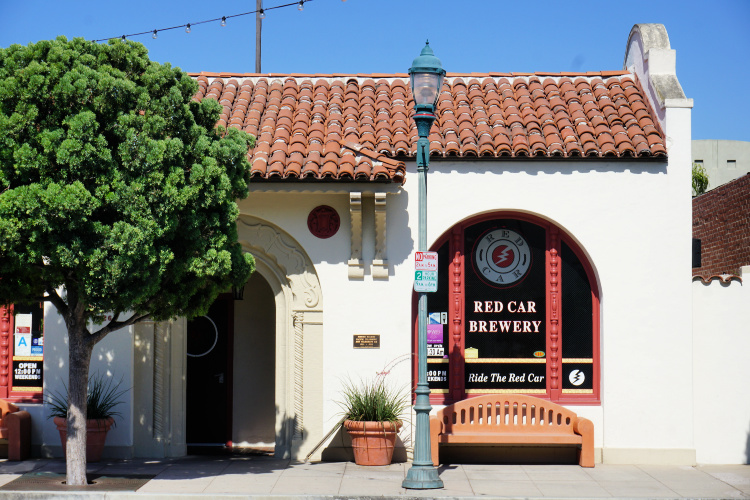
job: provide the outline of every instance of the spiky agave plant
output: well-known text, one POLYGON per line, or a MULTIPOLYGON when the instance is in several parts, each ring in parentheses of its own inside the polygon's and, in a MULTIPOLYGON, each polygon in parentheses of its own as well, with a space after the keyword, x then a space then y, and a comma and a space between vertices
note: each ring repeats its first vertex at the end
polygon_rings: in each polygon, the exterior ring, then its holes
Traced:
MULTIPOLYGON (((87 398, 87 419, 93 420, 98 419, 106 419, 110 417, 122 417, 121 413, 114 408, 124 402, 120 399, 129 389, 121 389, 123 379, 116 380, 101 373, 97 372, 89 376, 87 398)), ((50 412, 48 418, 58 417, 67 418, 68 408, 68 386, 63 382, 63 391, 50 392, 47 397, 50 412)))

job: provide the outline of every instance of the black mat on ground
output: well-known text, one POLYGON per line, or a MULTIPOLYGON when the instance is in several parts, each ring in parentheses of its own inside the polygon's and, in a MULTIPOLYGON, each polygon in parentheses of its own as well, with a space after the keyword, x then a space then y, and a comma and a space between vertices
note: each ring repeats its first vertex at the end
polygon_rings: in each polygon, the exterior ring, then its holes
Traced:
POLYGON ((135 491, 148 482, 155 475, 130 475, 126 474, 114 476, 99 474, 89 474, 88 479, 90 484, 86 486, 70 486, 65 484, 66 477, 64 473, 44 472, 37 472, 31 471, 0 487, 0 490, 11 491, 135 491))

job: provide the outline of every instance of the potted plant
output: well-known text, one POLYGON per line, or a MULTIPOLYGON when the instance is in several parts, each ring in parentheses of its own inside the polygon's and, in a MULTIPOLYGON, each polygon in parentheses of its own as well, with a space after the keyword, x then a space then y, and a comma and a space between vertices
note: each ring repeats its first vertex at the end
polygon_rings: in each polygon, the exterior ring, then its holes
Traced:
MULTIPOLYGON (((116 381, 112 378, 98 372, 90 376, 88 383, 87 404, 87 441, 86 456, 87 462, 100 462, 107 434, 111 427, 115 426, 115 417, 121 417, 120 413, 115 410, 116 406, 122 403, 121 397, 128 389, 120 389, 123 380, 116 381)), ((64 393, 58 392, 51 392, 47 399, 50 409, 48 418, 52 418, 59 432, 64 455, 66 453, 68 400, 68 387, 63 383, 64 393)))
POLYGON ((347 381, 343 388, 343 400, 337 403, 342 407, 345 420, 343 424, 351 437, 355 463, 359 465, 387 465, 391 463, 397 435, 402 425, 401 416, 407 404, 407 398, 403 391, 396 390, 389 388, 381 376, 372 381, 361 381, 357 384, 347 381))

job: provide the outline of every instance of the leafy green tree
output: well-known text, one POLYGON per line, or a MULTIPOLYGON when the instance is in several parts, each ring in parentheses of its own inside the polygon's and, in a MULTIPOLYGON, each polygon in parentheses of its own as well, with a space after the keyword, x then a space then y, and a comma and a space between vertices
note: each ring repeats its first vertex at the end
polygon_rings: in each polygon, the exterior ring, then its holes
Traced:
POLYGON ((708 189, 709 179, 707 173, 705 169, 702 164, 697 163, 693 163, 692 168, 692 186, 693 196, 698 196, 704 193, 708 189))
POLYGON ((233 285, 242 287, 255 266, 251 256, 243 253, 237 239, 237 200, 248 196, 249 165, 246 156, 254 138, 239 130, 214 130, 221 108, 215 100, 192 101, 198 85, 178 68, 149 61, 144 45, 118 39, 105 44, 61 37, 54 40, 0 49, 0 302, 12 303, 52 302, 66 324, 69 342, 67 482, 72 485, 86 485, 85 438, 87 380, 93 346, 110 333, 148 318, 155 320, 203 314, 218 294, 233 285))

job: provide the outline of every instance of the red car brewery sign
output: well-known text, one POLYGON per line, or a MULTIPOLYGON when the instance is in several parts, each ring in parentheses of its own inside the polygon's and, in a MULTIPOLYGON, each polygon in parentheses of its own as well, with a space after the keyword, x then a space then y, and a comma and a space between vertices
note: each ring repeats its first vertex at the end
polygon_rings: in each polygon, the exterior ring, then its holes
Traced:
POLYGON ((545 271, 544 259, 545 237, 544 232, 531 225, 507 225, 481 224, 467 229, 466 239, 469 261, 467 268, 465 287, 465 388, 467 394, 501 391, 546 392, 545 271))

